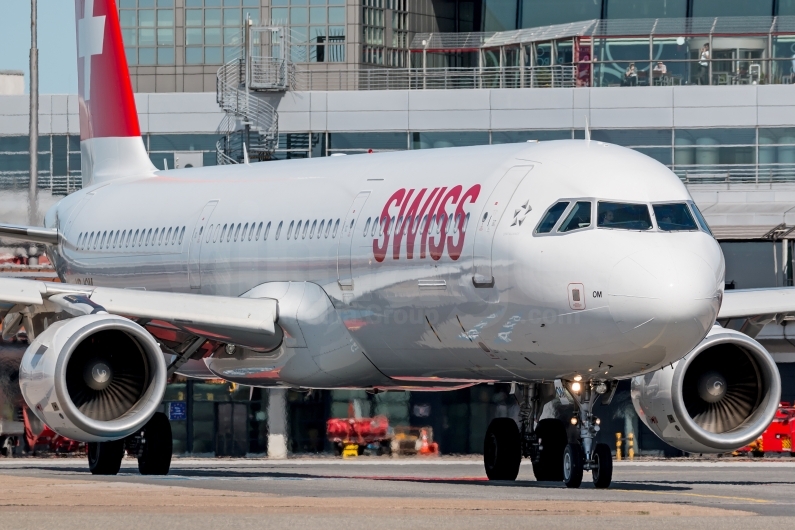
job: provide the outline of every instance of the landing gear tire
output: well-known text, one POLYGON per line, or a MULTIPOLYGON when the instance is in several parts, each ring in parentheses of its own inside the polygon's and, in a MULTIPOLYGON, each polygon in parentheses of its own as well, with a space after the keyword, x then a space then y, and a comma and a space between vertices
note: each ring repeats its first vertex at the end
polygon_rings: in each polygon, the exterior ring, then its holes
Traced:
POLYGON ((569 488, 578 488, 581 484, 583 476, 583 454, 582 449, 579 443, 568 443, 563 454, 563 483, 569 488))
POLYGON ((538 422, 535 431, 540 442, 542 448, 537 462, 533 462, 533 471, 537 481, 553 481, 560 482, 563 478, 563 473, 561 463, 563 458, 563 454, 568 440, 565 425, 561 420, 551 418, 547 418, 538 422))
POLYGON ((119 472, 124 453, 124 440, 117 440, 109 442, 92 442, 88 443, 88 460, 90 472, 95 475, 115 475, 119 472))
POLYGON ((612 455, 609 446, 600 442, 595 448, 593 458, 592 478, 595 487, 599 489, 604 489, 610 486, 612 479, 613 466, 612 455))
POLYGON ((522 456, 521 451, 521 438, 519 429, 515 421, 510 418, 495 418, 490 424, 487 430, 484 443, 484 461, 486 473, 490 480, 515 480, 518 474, 522 456))
POLYGON ((165 414, 158 412, 147 423, 141 432, 142 444, 138 459, 139 472, 143 475, 167 475, 169 471, 173 448, 172 433, 169 421, 165 414))

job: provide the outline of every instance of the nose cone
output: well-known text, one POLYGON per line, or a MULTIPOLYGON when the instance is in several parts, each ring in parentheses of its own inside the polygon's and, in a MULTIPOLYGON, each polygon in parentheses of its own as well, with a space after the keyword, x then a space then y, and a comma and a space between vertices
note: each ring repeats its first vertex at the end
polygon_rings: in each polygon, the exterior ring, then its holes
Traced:
POLYGON ((664 347, 666 358, 679 359, 699 343, 715 322, 723 289, 723 258, 717 243, 712 239, 697 238, 698 245, 673 245, 639 251, 621 260, 615 265, 611 274, 608 299, 610 312, 621 333, 630 341, 641 348, 664 347))

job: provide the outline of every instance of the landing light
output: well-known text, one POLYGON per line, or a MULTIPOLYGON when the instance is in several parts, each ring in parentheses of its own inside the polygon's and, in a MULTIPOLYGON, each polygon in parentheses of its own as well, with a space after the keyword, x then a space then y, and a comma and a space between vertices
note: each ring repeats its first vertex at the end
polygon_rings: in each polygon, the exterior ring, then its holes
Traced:
POLYGON ((580 375, 575 375, 573 379, 575 380, 573 381, 578 381, 578 382, 582 380, 582 376, 580 375))
POLYGON ((578 419, 576 417, 572 417, 570 421, 572 425, 576 425, 578 423, 578 419))

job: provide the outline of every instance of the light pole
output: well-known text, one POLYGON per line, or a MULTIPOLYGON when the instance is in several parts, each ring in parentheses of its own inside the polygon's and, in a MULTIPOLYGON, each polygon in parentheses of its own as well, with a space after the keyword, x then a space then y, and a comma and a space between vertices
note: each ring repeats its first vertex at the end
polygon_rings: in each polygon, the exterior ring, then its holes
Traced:
POLYGON ((28 210, 29 218, 29 224, 35 226, 39 224, 38 213, 37 189, 38 161, 37 155, 38 149, 38 63, 37 36, 37 0, 31 0, 31 38, 30 61, 30 110, 29 141, 30 163, 29 198, 28 210))

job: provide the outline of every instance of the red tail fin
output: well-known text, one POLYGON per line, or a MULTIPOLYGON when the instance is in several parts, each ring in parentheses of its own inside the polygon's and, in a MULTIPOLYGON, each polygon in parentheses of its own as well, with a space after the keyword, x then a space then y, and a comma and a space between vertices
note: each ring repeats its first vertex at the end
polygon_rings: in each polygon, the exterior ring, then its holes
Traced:
POLYGON ((155 170, 146 152, 140 136, 140 128, 125 54, 115 0, 75 0, 77 31, 78 65, 78 77, 83 175, 84 186, 101 181, 130 176, 150 174, 155 170))

